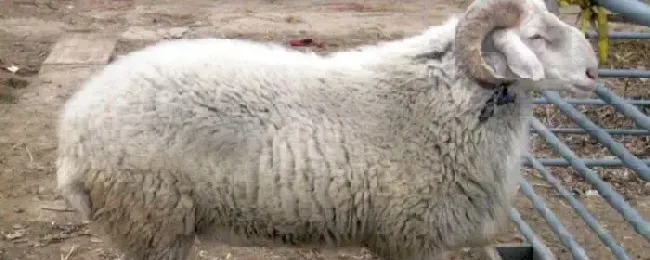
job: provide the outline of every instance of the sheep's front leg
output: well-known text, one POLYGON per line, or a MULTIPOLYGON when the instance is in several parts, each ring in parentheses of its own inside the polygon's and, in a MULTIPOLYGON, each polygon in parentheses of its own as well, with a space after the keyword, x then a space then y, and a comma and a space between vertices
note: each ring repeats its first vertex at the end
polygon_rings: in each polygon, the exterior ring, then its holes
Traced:
MULTIPOLYGON (((408 201, 399 205, 416 205, 415 207, 397 208, 379 222, 376 232, 381 235, 371 237, 371 241, 367 244, 368 248, 384 260, 416 260, 449 259, 453 256, 453 252, 465 247, 476 248, 480 249, 494 245, 495 238, 506 230, 507 222, 508 203, 495 202, 495 198, 489 196, 472 196, 472 201, 466 196, 459 195, 441 201, 433 207, 418 201, 408 201)), ((494 249, 483 249, 486 255, 498 255, 494 249)), ((481 259, 499 259, 493 257, 481 259)))
POLYGON ((431 219, 435 220, 429 229, 433 232, 430 236, 433 240, 429 243, 434 243, 442 245, 448 251, 434 259, 456 259, 452 257, 457 251, 468 247, 479 255, 482 255, 480 259, 499 260, 500 258, 496 250, 493 246, 495 242, 495 238, 506 231, 507 221, 507 202, 500 205, 493 203, 477 203, 482 199, 479 197, 474 197, 474 202, 478 205, 484 205, 480 207, 475 206, 459 196, 457 201, 447 201, 440 206, 431 210, 431 219), (490 204, 492 208, 485 206, 490 204))

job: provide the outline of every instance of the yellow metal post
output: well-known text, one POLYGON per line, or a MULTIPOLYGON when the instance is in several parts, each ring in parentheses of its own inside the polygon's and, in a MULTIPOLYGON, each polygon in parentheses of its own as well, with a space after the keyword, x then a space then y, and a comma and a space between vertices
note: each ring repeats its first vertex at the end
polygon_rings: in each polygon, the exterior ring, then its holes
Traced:
POLYGON ((579 25, 581 30, 586 33, 589 27, 590 23, 594 21, 594 10, 597 18, 595 24, 598 34, 598 57, 601 64, 607 61, 608 53, 608 42, 609 42, 607 14, 605 8, 598 6, 589 0, 557 0, 559 5, 563 7, 574 5, 580 6, 581 10, 579 17, 579 25))

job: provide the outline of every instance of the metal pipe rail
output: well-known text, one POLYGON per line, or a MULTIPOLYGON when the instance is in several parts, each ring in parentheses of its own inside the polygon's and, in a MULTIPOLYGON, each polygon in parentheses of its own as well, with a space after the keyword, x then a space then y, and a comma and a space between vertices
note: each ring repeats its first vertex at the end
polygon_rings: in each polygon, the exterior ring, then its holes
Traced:
POLYGON ((534 232, 531 228, 526 222, 521 219, 521 216, 518 210, 513 207, 509 215, 509 219, 516 224, 520 232, 538 253, 544 259, 555 259, 554 255, 544 244, 534 232))
POLYGON ((599 5, 615 13, 621 14, 627 19, 637 24, 650 27, 650 5, 638 0, 591 0, 596 2, 599 5))
MULTIPOLYGON (((611 135, 622 135, 641 136, 650 135, 650 131, 638 129, 602 129, 606 132, 611 135)), ((549 130, 557 134, 585 134, 586 132, 584 129, 580 128, 553 128, 549 130)))
POLYGON ((544 200, 544 199, 535 194, 533 187, 527 181, 521 181, 520 186, 521 192, 525 194, 531 201, 535 209, 542 215, 549 225, 554 233, 558 235, 562 244, 569 248, 574 259, 587 259, 586 252, 575 240, 573 236, 561 223, 552 211, 548 209, 544 200))
MULTIPOLYGON (((621 160, 613 159, 582 159, 583 163, 588 167, 614 167, 618 168, 626 166, 621 160)), ((560 158, 536 158, 540 163, 545 166, 556 167, 568 167, 572 165, 564 159, 560 158)), ((648 166, 650 166, 650 159, 646 159, 641 161, 648 166)), ((524 162, 524 166, 528 167, 532 167, 532 164, 524 162)))
POLYGON ((622 98, 619 97, 612 92, 608 89, 601 85, 597 87, 596 93, 600 98, 609 104, 613 105, 616 110, 620 113, 632 119, 638 127, 642 128, 646 130, 650 130, 650 117, 641 112, 638 108, 633 105, 624 102, 622 98))
MULTIPOLYGON (((585 178, 613 208, 619 212, 623 217, 646 241, 650 242, 650 224, 614 190, 594 172, 588 167, 584 160, 578 157, 535 117, 530 124, 547 142, 555 152, 560 154, 567 162, 581 173, 585 178)), ((539 171, 552 186, 559 191, 562 198, 569 203, 576 212, 605 245, 610 248, 613 255, 618 259, 630 259, 623 248, 607 233, 601 229, 597 221, 575 197, 546 169, 542 159, 538 159, 526 154, 524 164, 539 171)), ((535 208, 547 222, 555 234, 559 236, 561 243, 570 250, 573 259, 589 259, 584 252, 584 250, 566 230, 552 212, 535 192, 526 180, 521 180, 520 187, 522 192, 533 204, 535 208)), ((536 243, 531 236, 524 233, 529 231, 519 229, 531 244, 536 243)), ((524 227, 520 218, 516 218, 511 214, 511 220, 516 222, 519 227, 524 227)), ((535 249, 547 251, 546 247, 538 249, 539 245, 535 249)), ((597 159, 593 162, 602 161, 597 159)), ((547 257, 544 259, 553 259, 547 257)))
MULTIPOLYGON (((618 259, 628 259, 624 249, 619 245, 615 241, 609 234, 601 229, 597 221, 577 199, 573 197, 572 193, 563 186, 557 178, 556 178, 535 158, 529 155, 525 155, 526 161, 530 163, 533 167, 541 173, 546 181, 550 183, 554 188, 558 190, 560 194, 575 210, 578 215, 584 220, 591 230, 597 233, 598 236, 605 245, 609 247, 618 259)), ((550 225, 562 225, 550 222, 549 222, 550 225)))
MULTIPOLYGON (((608 33, 608 38, 613 39, 650 39, 650 32, 626 32, 612 31, 608 33)), ((597 38, 599 33, 591 31, 587 33, 587 37, 590 38, 597 38)))
POLYGON ((574 108, 569 104, 561 100, 558 93, 552 92, 545 92, 543 94, 548 100, 557 105, 564 114, 568 116, 582 128, 586 130, 590 135, 598 140, 602 144, 609 149, 611 153, 622 159, 625 165, 636 171, 643 180, 650 181, 650 167, 642 163, 641 160, 629 152, 622 144, 617 142, 607 133, 574 108))
MULTIPOLYGON (((608 102, 603 100, 604 99, 564 99, 564 101, 570 104, 577 105, 600 105, 615 104, 613 103, 620 104, 624 104, 639 105, 650 106, 650 100, 625 100, 618 98, 622 101, 616 101, 608 102)), ((534 104, 552 104, 544 98, 535 98, 533 100, 534 104)))
MULTIPOLYGON (((596 92, 598 99, 562 99, 557 92, 543 92, 543 97, 534 99, 535 105, 556 105, 561 112, 577 124, 579 128, 557 128, 549 129, 536 118, 532 118, 530 131, 544 139, 548 145, 561 158, 536 158, 530 154, 523 154, 523 166, 537 171, 559 194, 596 235, 605 246, 609 248, 615 259, 631 259, 625 249, 599 224, 597 219, 585 207, 546 167, 574 167, 598 192, 629 224, 645 240, 650 243, 650 224, 606 182, 599 177, 590 167, 626 167, 635 171, 642 180, 650 182, 650 158, 639 158, 630 153, 623 145, 614 141, 612 135, 650 136, 650 118, 639 109, 643 107, 650 107, 650 100, 627 100, 620 97, 600 83, 596 92), (631 119, 639 129, 604 129, 595 124, 572 105, 610 105, 618 112, 631 119), (587 134, 596 139, 612 153, 612 157, 587 159, 578 157, 558 138, 558 134, 587 134)), ((556 216, 526 180, 521 180, 520 185, 520 192, 531 201, 535 210, 544 218, 551 230, 568 250, 573 259, 589 259, 585 250, 566 229, 556 216)), ((650 26, 650 6, 637 0, 593 0, 602 6, 639 24, 650 26)), ((551 252, 533 232, 516 209, 512 209, 509 219, 518 225, 520 231, 535 250, 539 251, 543 259, 554 259, 551 252)), ((650 71, 644 70, 610 69, 599 69, 599 76, 605 78, 650 78, 650 71)), ((610 39, 650 39, 650 32, 609 32, 610 39)), ((596 38, 598 33, 588 32, 585 37, 596 38)))
POLYGON ((630 225, 650 243, 650 224, 641 217, 640 214, 625 201, 622 196, 615 191, 592 170, 587 167, 582 159, 578 157, 556 136, 549 131, 537 118, 533 118, 532 123, 532 127, 538 130, 543 137, 555 152, 560 154, 564 158, 577 170, 582 173, 586 181, 594 186, 594 187, 613 208, 617 210, 630 225))
POLYGON ((650 78, 650 71, 646 70, 634 70, 614 69, 600 69, 599 72, 599 77, 604 78, 620 77, 629 78, 650 78))

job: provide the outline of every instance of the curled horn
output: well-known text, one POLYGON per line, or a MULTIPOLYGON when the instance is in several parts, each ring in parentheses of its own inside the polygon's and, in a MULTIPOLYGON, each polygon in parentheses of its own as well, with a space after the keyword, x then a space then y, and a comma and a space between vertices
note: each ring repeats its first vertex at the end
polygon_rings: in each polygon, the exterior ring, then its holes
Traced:
POLYGON ((523 0, 477 0, 469 6, 467 10, 458 22, 455 33, 456 61, 460 69, 465 70, 469 77, 481 83, 486 83, 492 85, 496 85, 513 80, 502 78, 497 78, 492 68, 487 65, 483 59, 481 49, 483 40, 492 30, 500 28, 516 26, 519 22, 524 12, 523 0))

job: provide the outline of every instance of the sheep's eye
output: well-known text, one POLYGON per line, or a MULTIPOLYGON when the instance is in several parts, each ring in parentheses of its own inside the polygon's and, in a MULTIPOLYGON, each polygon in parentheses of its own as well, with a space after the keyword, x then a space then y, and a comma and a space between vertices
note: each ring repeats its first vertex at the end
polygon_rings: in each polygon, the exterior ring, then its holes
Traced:
POLYGON ((531 38, 530 36, 530 39, 535 40, 539 39, 543 39, 543 37, 541 35, 537 34, 535 36, 534 34, 531 38))

